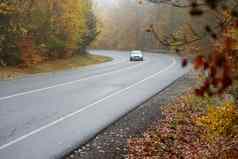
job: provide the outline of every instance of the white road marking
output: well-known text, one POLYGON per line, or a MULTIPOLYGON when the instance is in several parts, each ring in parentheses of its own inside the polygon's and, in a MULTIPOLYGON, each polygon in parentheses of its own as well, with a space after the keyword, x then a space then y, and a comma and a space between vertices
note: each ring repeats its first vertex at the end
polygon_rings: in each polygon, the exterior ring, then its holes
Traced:
MULTIPOLYGON (((73 70, 87 69, 89 69, 96 66, 96 65, 107 64, 111 63, 110 67, 111 66, 116 65, 122 63, 128 62, 128 59, 123 59, 123 60, 115 62, 112 62, 114 61, 104 63, 89 65, 90 66, 85 66, 81 68, 73 68, 73 70)), ((47 74, 49 73, 45 73, 43 74, 47 74)), ((64 72, 63 70, 62 72, 64 72)))
POLYGON ((110 98, 127 91, 128 90, 139 85, 144 82, 153 78, 154 78, 160 74, 167 71, 175 65, 176 65, 176 61, 174 57, 173 60, 173 62, 166 68, 144 79, 136 83, 114 93, 99 100, 80 109, 65 116, 64 116, 57 120, 53 122, 39 128, 33 131, 10 142, 1 146, 0 145, 0 150, 2 150, 10 146, 22 141, 27 138, 40 132, 57 124, 78 114, 96 105, 97 104, 102 102, 110 98))
POLYGON ((36 89, 32 90, 19 93, 14 94, 12 95, 1 97, 0 96, 0 101, 6 100, 9 99, 20 96, 22 96, 34 93, 43 91, 55 88, 64 86, 69 85, 70 85, 83 81, 89 80, 94 78, 101 77, 114 73, 116 73, 126 70, 132 69, 136 67, 140 67, 138 66, 145 64, 149 62, 149 60, 146 60, 148 61, 138 64, 134 65, 130 67, 125 68, 113 71, 104 73, 97 75, 92 76, 83 78, 73 81, 63 83, 54 85, 52 86, 36 89))
MULTIPOLYGON (((69 71, 76 70, 85 69, 89 69, 97 65, 105 64, 106 63, 103 63, 99 64, 95 64, 87 66, 85 66, 81 68, 74 68, 67 70, 69 71)), ((26 75, 26 77, 33 77, 37 75, 39 76, 48 75, 51 73, 52 74, 56 73, 54 72, 46 72, 44 73, 39 73, 30 75, 26 75)), ((120 60, 122 61, 115 62, 111 61, 111 65, 112 64, 111 66, 122 63, 124 63, 128 61, 129 60, 120 60)), ((59 72, 64 72, 64 70, 62 71, 56 71, 59 72)))

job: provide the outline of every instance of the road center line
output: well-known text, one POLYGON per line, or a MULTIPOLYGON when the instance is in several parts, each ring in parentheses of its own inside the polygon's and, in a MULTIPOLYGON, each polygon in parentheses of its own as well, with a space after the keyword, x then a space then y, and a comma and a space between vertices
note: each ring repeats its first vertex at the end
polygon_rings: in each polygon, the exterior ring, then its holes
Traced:
POLYGON ((130 89, 139 85, 153 78, 154 78, 160 74, 167 71, 171 68, 175 66, 176 65, 176 61, 174 57, 173 60, 173 62, 166 68, 144 79, 136 83, 118 91, 95 102, 91 104, 87 105, 80 109, 76 111, 64 116, 57 120, 39 128, 27 134, 9 142, 10 143, 5 144, 1 146, 0 145, 0 150, 2 150, 11 146, 19 142, 23 141, 23 140, 36 134, 59 123, 76 115, 104 101, 115 96, 125 92, 130 89))
POLYGON ((3 97, 0 97, 0 101, 6 100, 9 99, 20 96, 22 96, 34 93, 43 91, 59 87, 62 87, 67 85, 71 85, 82 81, 89 80, 94 78, 101 77, 114 73, 116 73, 126 70, 132 69, 140 66, 141 65, 145 64, 149 62, 149 60, 146 60, 148 61, 138 64, 134 65, 130 67, 125 68, 113 71, 100 74, 88 77, 83 78, 73 81, 63 83, 54 85, 52 86, 36 89, 15 94, 3 97))

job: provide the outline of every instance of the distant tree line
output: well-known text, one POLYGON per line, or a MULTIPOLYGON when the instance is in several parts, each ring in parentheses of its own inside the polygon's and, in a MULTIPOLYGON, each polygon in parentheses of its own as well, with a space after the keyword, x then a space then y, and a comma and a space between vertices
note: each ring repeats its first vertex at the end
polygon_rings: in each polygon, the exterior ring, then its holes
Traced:
POLYGON ((157 22, 164 16, 169 16, 171 12, 167 8, 163 10, 163 14, 160 15, 158 14, 162 13, 160 6, 155 5, 150 3, 147 3, 141 6, 137 2, 137 0, 116 0, 112 3, 108 4, 107 0, 93 0, 97 1, 96 8, 96 12, 98 17, 101 34, 97 38, 93 46, 93 47, 97 48, 108 49, 115 49, 122 50, 135 49, 158 48, 158 44, 154 38, 152 34, 144 32, 147 24, 157 22), (158 17, 154 15, 159 15, 158 17))
POLYGON ((70 57, 77 53, 84 53, 87 46, 96 38, 97 32, 96 18, 93 12, 91 0, 14 0, 0 0, 0 66, 7 66, 9 65, 14 66, 18 65, 27 66, 49 60, 59 58, 70 57))
MULTIPOLYGON (((189 22, 193 22, 191 18, 187 13, 187 9, 175 7, 168 5, 164 3, 153 3, 149 0, 148 1, 144 0, 143 1, 137 0, 119 0, 109 4, 107 0, 93 0, 97 2, 96 8, 96 12, 100 23, 100 27, 101 33, 98 37, 93 46, 96 48, 120 49, 124 50, 133 49, 147 49, 151 50, 155 49, 167 49, 167 47, 159 42, 151 32, 146 32, 148 25, 153 24, 156 31, 161 36, 165 35, 166 36, 177 31, 184 23, 189 22)), ((203 44, 205 48, 208 43, 204 39, 203 44)), ((194 22, 194 27, 197 28, 199 27, 194 22)))

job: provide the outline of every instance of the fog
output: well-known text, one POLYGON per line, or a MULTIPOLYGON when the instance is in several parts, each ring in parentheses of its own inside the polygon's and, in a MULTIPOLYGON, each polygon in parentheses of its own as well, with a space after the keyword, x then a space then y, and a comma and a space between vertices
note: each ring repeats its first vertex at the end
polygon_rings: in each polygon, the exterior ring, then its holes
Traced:
POLYGON ((141 4, 138 3, 138 0, 93 0, 95 5, 95 11, 98 18, 98 23, 100 27, 101 34, 98 36, 97 40, 92 47, 98 48, 119 49, 138 49, 157 48, 161 47, 161 46, 151 33, 144 32, 148 28, 150 24, 155 24, 161 33, 169 33, 175 31, 177 26, 180 26, 184 17, 182 11, 176 11, 169 6, 165 5, 161 5, 155 4, 145 1, 141 4), (180 15, 180 18, 174 19, 174 15, 180 15))

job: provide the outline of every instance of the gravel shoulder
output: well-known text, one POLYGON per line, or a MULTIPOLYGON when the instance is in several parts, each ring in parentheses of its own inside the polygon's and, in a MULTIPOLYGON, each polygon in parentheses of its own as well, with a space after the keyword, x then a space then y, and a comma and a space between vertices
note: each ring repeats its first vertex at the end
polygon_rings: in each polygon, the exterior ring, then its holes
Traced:
POLYGON ((87 143, 79 148, 76 149, 72 154, 66 155, 65 159, 123 159, 128 158, 127 154, 128 154, 127 140, 132 137, 141 137, 144 132, 156 121, 160 119, 161 117, 160 107, 170 102, 175 98, 182 95, 186 90, 194 86, 195 82, 195 75, 192 70, 191 72, 180 78, 171 85, 168 88, 149 99, 136 109, 129 113, 97 135, 97 136, 87 143))

